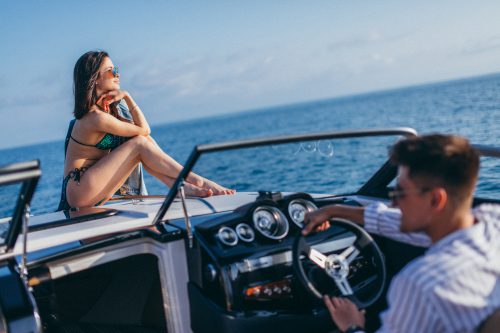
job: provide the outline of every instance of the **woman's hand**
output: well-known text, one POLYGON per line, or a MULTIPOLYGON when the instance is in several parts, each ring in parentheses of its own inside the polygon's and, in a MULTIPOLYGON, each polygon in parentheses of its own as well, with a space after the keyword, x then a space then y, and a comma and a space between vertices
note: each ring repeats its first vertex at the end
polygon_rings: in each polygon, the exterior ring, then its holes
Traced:
POLYGON ((105 111, 109 113, 109 105, 115 102, 117 102, 125 98, 129 98, 130 96, 128 92, 123 90, 112 90, 114 91, 109 91, 101 95, 99 99, 97 100, 96 104, 105 111))
MULTIPOLYGON (((128 107, 133 119, 133 124, 134 124, 142 129, 141 133, 135 135, 150 135, 151 131, 146 119, 144 115, 139 107, 135 102, 128 92, 123 90, 112 90, 105 93, 101 95, 96 104, 107 113, 110 113, 110 104, 124 99, 128 107)), ((116 117, 120 120, 121 117, 116 117)), ((123 135, 126 136, 132 136, 130 135, 123 135)))
POLYGON ((98 102, 102 100, 104 103, 108 101, 108 104, 119 101, 125 98, 129 97, 129 93, 127 91, 123 90, 113 90, 105 93, 99 98, 98 102))

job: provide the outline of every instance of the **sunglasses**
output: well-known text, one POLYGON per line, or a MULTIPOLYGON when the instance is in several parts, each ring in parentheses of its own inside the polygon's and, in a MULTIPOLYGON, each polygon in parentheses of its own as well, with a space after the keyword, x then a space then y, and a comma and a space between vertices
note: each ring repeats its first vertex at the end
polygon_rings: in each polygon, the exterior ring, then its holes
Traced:
POLYGON ((394 202, 396 202, 400 200, 405 198, 407 195, 412 194, 422 194, 431 190, 430 188, 425 188, 407 189, 403 189, 397 184, 394 190, 388 192, 388 197, 394 202))
POLYGON ((119 71, 119 67, 117 66, 114 67, 110 68, 105 71, 104 73, 110 73, 113 75, 108 78, 114 78, 119 76, 120 75, 119 71))

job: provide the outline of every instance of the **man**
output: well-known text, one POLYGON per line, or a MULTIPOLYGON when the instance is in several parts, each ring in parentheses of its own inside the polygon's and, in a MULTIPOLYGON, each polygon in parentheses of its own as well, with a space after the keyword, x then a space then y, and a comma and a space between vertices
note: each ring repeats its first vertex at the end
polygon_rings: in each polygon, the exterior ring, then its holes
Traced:
MULTIPOLYGON (((367 231, 414 245, 430 246, 425 255, 408 264, 392 281, 387 295, 389 308, 381 315, 382 323, 381 332, 474 332, 482 322, 500 306, 500 206, 483 205, 471 212, 473 195, 479 167, 479 156, 466 139, 457 136, 429 135, 411 138, 396 143, 391 152, 391 161, 399 167, 396 188, 390 195, 399 208, 390 208, 380 203, 365 207, 356 207, 336 205, 324 207, 306 216, 304 234, 327 227, 327 219, 334 217, 345 218, 364 226, 367 231)), ((365 321, 364 312, 358 310, 354 304, 347 299, 325 297, 325 303, 339 329, 346 332, 363 332, 365 321)))

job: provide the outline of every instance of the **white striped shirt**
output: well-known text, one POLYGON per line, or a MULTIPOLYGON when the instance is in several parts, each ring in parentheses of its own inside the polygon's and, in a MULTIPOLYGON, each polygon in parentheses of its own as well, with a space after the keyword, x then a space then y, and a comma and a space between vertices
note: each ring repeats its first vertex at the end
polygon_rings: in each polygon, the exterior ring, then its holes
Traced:
POLYGON ((399 229, 401 221, 401 211, 396 208, 390 208, 382 204, 376 204, 365 207, 365 228, 368 232, 381 235, 399 241, 420 246, 430 246, 425 255, 409 263, 392 281, 387 295, 389 308, 381 314, 382 324, 379 332, 474 332, 482 322, 500 306, 500 205, 482 205, 473 211, 477 223, 469 228, 454 232, 432 245, 429 237, 422 233, 402 233, 399 229))

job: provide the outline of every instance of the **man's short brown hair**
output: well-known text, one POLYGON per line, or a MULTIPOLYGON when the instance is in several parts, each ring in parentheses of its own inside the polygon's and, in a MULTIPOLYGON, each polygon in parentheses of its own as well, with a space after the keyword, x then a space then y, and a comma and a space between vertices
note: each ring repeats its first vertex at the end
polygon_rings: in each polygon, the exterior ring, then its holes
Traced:
POLYGON ((413 137, 398 142, 392 147, 390 159, 394 164, 399 165, 407 166, 409 171, 409 177, 413 180, 417 180, 421 182, 426 186, 433 187, 439 186, 445 188, 449 196, 458 203, 471 198, 473 193, 478 174, 479 166, 479 154, 470 144, 468 140, 460 136, 432 134, 428 135, 413 137))

